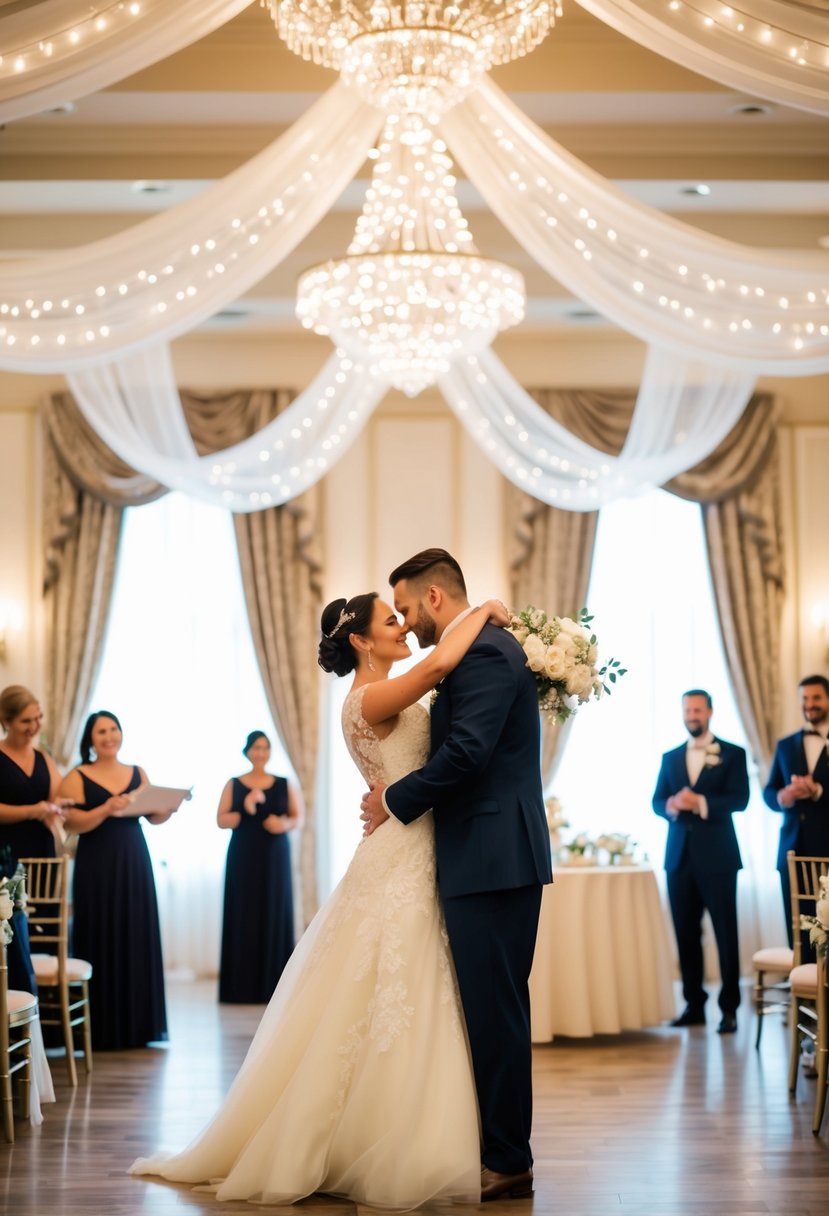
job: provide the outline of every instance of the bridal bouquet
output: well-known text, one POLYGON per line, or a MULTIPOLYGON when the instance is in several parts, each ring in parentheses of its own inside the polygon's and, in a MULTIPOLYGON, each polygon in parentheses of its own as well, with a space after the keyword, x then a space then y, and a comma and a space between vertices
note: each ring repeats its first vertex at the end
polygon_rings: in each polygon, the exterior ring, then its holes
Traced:
POLYGON ((610 694, 612 684, 627 671, 613 658, 600 668, 596 666, 598 653, 596 635, 589 629, 592 619, 585 608, 580 611, 578 622, 566 617, 549 616, 542 610, 529 606, 513 616, 508 629, 523 647, 528 665, 535 675, 540 709, 552 721, 563 723, 583 704, 592 698, 599 699, 604 693, 610 694))
POLYGON ((821 893, 816 905, 816 916, 801 915, 801 927, 809 931, 811 943, 823 957, 827 957, 827 950, 829 946, 829 876, 824 876, 819 879, 821 893))

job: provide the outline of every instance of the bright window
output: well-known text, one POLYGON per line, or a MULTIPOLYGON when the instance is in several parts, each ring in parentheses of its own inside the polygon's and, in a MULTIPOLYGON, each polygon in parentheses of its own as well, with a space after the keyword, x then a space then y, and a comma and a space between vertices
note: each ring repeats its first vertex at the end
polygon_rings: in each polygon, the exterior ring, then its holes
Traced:
POLYGON ((120 719, 124 730, 123 761, 140 764, 154 783, 193 787, 193 796, 166 825, 143 825, 153 856, 161 907, 166 966, 210 974, 217 970, 224 858, 230 834, 217 827, 214 816, 225 781, 247 769, 242 747, 250 729, 263 729, 272 741, 272 772, 292 775, 267 707, 250 635, 230 514, 174 492, 152 504, 126 511, 109 631, 90 707, 111 709, 120 719))

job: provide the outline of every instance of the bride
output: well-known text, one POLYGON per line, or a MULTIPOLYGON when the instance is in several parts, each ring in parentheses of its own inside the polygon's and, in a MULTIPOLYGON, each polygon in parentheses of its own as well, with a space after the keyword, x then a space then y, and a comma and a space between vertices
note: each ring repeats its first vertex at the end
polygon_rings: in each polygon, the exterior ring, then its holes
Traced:
MULTIPOLYGON (((405 827, 393 818, 360 843, 343 879, 309 926, 288 963, 222 1108, 184 1152, 136 1160, 130 1173, 159 1175, 169 1180, 208 1184, 220 1198, 284 1205, 318 1191, 385 1208, 409 1209, 434 1199, 479 1203, 481 1167, 475 1090, 462 1014, 436 887, 432 813, 405 827)), ((392 663, 410 654, 405 630, 389 605, 370 593, 330 603, 322 613, 319 663, 326 671, 355 677, 342 709, 343 730, 349 751, 365 780, 390 783, 423 764, 429 751, 429 714, 417 702, 459 663, 487 620, 508 624, 503 606, 493 600, 471 613, 414 668, 390 681, 392 663)))

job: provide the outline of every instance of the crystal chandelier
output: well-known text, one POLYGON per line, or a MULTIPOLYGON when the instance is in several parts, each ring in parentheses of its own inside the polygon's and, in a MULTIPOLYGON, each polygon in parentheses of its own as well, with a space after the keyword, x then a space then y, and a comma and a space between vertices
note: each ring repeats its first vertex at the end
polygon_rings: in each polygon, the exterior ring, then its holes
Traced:
POLYGON ((306 59, 341 72, 343 79, 358 88, 367 100, 386 112, 416 111, 434 117, 463 98, 490 68, 530 53, 548 34, 561 14, 560 0, 396 0, 260 0, 269 9, 280 36, 292 51, 306 59))
POLYGON ((455 181, 446 148, 418 115, 389 116, 378 150, 370 187, 346 257, 314 266, 300 276, 296 314, 305 327, 330 336, 336 343, 408 395, 415 396, 447 370, 453 357, 485 348, 499 331, 523 319, 525 299, 522 275, 505 264, 482 257, 476 249, 454 193, 455 181))

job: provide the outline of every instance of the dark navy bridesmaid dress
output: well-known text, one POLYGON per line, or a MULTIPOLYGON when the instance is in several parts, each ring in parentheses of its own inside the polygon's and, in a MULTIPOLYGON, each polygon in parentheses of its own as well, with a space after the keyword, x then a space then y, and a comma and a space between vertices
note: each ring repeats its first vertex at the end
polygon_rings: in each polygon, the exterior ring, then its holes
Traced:
POLYGON ((289 814, 287 779, 277 776, 253 815, 245 811, 243 803, 251 788, 235 777, 232 784, 232 810, 241 814, 239 826, 233 829, 226 860, 219 996, 220 1002, 264 1004, 269 1001, 294 945, 293 900, 289 839, 287 834, 272 835, 262 827, 262 821, 270 814, 285 816, 289 814))
MULTIPOLYGON (((74 913, 73 954, 93 964, 93 976, 90 987, 92 1043, 95 1050, 136 1048, 167 1038, 167 1029, 162 954, 157 901, 151 860, 139 817, 110 817, 94 829, 78 836, 73 885, 74 913)), ((85 803, 78 810, 93 811, 113 795, 81 771, 85 803)), ((137 766, 123 794, 137 788, 141 779, 137 766)))
MULTIPOLYGON (((12 824, 0 824, 0 874, 10 877, 20 857, 55 857, 55 839, 50 830, 39 820, 31 819, 12 824)), ((31 775, 26 774, 24 770, 4 752, 0 751, 0 802, 15 806, 33 805, 50 797, 51 779, 46 759, 40 751, 35 751, 35 764, 31 775)), ((28 928, 25 912, 14 912, 11 923, 14 935, 7 951, 9 988, 38 993, 31 962, 28 928)))

